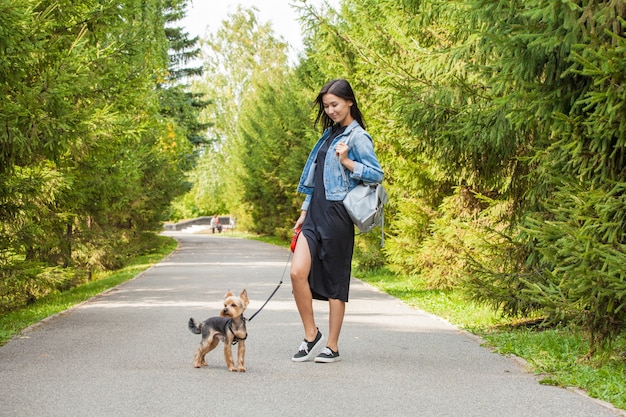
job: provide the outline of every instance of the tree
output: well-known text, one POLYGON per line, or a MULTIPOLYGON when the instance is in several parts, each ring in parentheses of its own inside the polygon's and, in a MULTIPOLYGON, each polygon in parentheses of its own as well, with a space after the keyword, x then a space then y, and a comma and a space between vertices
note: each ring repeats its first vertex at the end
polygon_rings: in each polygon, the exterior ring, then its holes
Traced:
POLYGON ((593 347, 613 339, 625 322, 623 275, 624 238, 622 189, 624 177, 623 69, 623 2, 499 1, 357 1, 346 0, 338 17, 327 17, 308 8, 306 16, 312 31, 305 74, 314 79, 342 76, 358 80, 357 90, 366 91, 363 108, 373 109, 374 121, 369 126, 381 155, 392 203, 391 234, 384 252, 393 270, 412 272, 433 285, 465 286, 473 296, 508 314, 544 313, 549 320, 581 324, 588 330, 593 347))
MULTIPOLYGON (((203 94, 194 93, 189 91, 189 85, 185 83, 190 77, 201 76, 203 72, 202 66, 188 67, 200 56, 199 37, 189 38, 189 34, 180 27, 172 26, 185 16, 187 0, 169 0, 164 11, 165 35, 169 44, 169 57, 168 76, 163 80, 159 80, 161 114, 171 121, 175 121, 178 128, 183 130, 184 134, 194 147, 212 142, 207 138, 206 131, 211 125, 210 123, 201 123, 199 119, 201 111, 210 104, 211 100, 205 100, 203 94)), ((189 155, 187 159, 191 159, 189 155)))
MULTIPOLYGON (((202 166, 209 166, 218 168, 203 172, 196 170, 193 177, 196 183, 209 184, 214 188, 208 194, 219 197, 220 201, 204 202, 208 204, 199 210, 203 214, 213 214, 209 210, 219 207, 226 207, 230 214, 238 218, 238 224, 244 225, 249 222, 250 207, 242 200, 243 194, 239 192, 248 186, 243 180, 246 165, 251 162, 245 158, 249 151, 242 142, 238 129, 241 105, 247 98, 255 95, 253 79, 259 74, 264 73, 271 77, 284 71, 287 65, 286 44, 276 39, 269 24, 260 24, 254 9, 244 9, 239 7, 213 36, 203 42, 204 50, 203 54, 205 73, 204 79, 191 84, 195 92, 212 97, 213 101, 203 112, 203 119, 212 126, 208 129, 208 135, 214 143, 204 147, 202 157, 212 162, 201 162, 202 166)), ((202 199, 194 198, 187 198, 197 204, 202 199)), ((193 187, 192 192, 197 193, 200 189, 193 187)), ((206 196, 207 190, 203 190, 206 196)))
POLYGON ((246 152, 241 156, 245 162, 242 172, 243 194, 243 201, 249 205, 252 223, 251 230, 263 234, 284 235, 292 228, 300 208, 303 198, 296 193, 297 184, 308 153, 317 137, 311 125, 311 117, 310 94, 299 85, 296 78, 286 73, 272 77, 256 76, 253 88, 254 94, 247 95, 241 106, 242 111, 238 124, 242 147, 246 152))
POLYGON ((185 189, 182 173, 189 163, 192 145, 184 136, 194 132, 194 119, 163 115, 156 86, 164 81, 168 71, 170 42, 166 36, 167 13, 185 4, 173 1, 167 7, 159 1, 129 1, 107 4, 93 0, 70 1, 62 0, 32 1, 4 1, 1 7, 0 22, 4 34, 0 51, 0 91, 7 99, 0 103, 0 218, 0 296, 4 309, 32 299, 55 288, 63 288, 73 284, 81 269, 118 266, 145 231, 155 230, 169 200, 185 189))

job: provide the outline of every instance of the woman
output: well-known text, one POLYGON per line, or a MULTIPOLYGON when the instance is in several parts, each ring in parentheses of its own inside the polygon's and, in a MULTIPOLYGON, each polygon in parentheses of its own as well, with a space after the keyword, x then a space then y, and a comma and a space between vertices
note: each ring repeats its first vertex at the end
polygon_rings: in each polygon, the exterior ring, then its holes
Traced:
POLYGON ((297 190, 306 195, 300 216, 296 222, 294 229, 303 229, 295 247, 291 268, 291 278, 294 297, 304 327, 305 337, 292 361, 300 362, 310 360, 322 348, 324 339, 316 324, 313 309, 313 298, 329 301, 329 331, 326 346, 315 358, 315 362, 329 363, 340 360, 338 342, 348 298, 354 240, 354 226, 342 202, 348 192, 362 181, 375 183, 383 181, 383 173, 374 151, 372 138, 365 130, 364 122, 351 86, 345 79, 331 80, 320 91, 315 101, 318 106, 316 124, 321 121, 324 129, 321 137, 313 148, 305 165, 297 190))

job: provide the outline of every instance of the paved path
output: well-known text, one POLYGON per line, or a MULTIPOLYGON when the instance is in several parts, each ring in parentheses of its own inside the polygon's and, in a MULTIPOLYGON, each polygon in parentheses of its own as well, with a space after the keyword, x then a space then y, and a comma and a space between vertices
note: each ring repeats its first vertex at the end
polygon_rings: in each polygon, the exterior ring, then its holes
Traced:
MULTIPOLYGON (((200 338, 187 330, 188 317, 204 319, 218 312, 223 294, 229 289, 237 291, 247 287, 251 300, 247 317, 254 313, 276 286, 285 267, 288 251, 263 243, 220 236, 171 233, 181 242, 178 250, 160 264, 114 290, 44 322, 0 348, 0 416, 261 416, 525 416, 540 417, 615 416, 615 412, 588 398, 564 389, 541 385, 516 362, 482 348, 476 340, 440 319, 410 307, 358 281, 354 280, 339 348, 344 361, 333 364, 295 363, 290 360, 303 335, 287 278, 275 297, 249 325, 245 373, 231 373, 226 370, 220 348, 207 355, 208 368, 192 368, 192 355, 200 338)), ((327 332, 327 303, 316 302, 320 330, 327 332)))

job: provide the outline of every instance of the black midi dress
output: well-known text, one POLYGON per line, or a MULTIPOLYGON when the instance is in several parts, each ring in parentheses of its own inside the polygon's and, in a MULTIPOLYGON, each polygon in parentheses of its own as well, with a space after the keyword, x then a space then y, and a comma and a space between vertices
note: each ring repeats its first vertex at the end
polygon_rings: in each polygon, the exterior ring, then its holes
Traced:
POLYGON ((323 173, 324 161, 330 145, 335 137, 343 132, 345 128, 335 129, 319 150, 316 161, 316 167, 314 177, 314 189, 302 230, 302 234, 306 237, 311 255, 311 270, 309 276, 309 283, 314 299, 322 300, 339 299, 347 303, 348 299, 354 241, 354 226, 344 206, 342 201, 330 201, 326 199, 323 173))

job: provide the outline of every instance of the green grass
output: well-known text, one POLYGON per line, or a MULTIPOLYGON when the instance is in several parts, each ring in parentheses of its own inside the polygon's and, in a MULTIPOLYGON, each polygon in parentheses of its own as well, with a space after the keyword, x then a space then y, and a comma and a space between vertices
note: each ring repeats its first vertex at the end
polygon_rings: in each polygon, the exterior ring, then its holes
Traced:
POLYGON ((126 281, 131 279, 160 261, 176 248, 177 242, 172 238, 160 237, 163 243, 156 251, 133 259, 123 268, 116 271, 95 273, 91 281, 84 284, 62 292, 56 292, 49 295, 24 308, 9 312, 0 316, 0 345, 4 344, 9 340, 20 333, 23 329, 48 317, 68 309, 126 281))
POLYGON ((278 246, 286 247, 288 248, 290 244, 290 241, 288 241, 275 236, 248 236, 248 238, 249 238, 278 246))
POLYGON ((360 273, 355 270, 355 275, 364 281, 411 305, 444 318, 459 327, 481 336, 489 347, 503 354, 513 354, 527 361, 532 371, 542 376, 541 383, 566 387, 579 387, 591 396, 613 404, 617 408, 626 410, 626 335, 614 342, 610 351, 599 354, 589 359, 584 358, 590 347, 583 337, 583 332, 578 329, 567 328, 542 330, 534 329, 523 326, 523 321, 517 321, 500 317, 487 307, 475 304, 463 297, 460 291, 428 289, 418 280, 407 277, 394 275, 383 270, 371 273, 360 273))
POLYGON ((408 305, 419 308, 439 316, 453 323, 463 326, 467 330, 484 328, 490 326, 507 323, 506 321, 487 308, 475 305, 463 297, 460 292, 451 290, 428 289, 421 281, 407 277, 393 274, 384 270, 374 272, 354 273, 362 280, 403 301, 408 305))
POLYGON ((564 328, 559 329, 537 330, 521 328, 512 330, 483 331, 481 335, 485 340, 499 352, 505 354, 514 354, 525 359, 535 371, 544 374, 541 383, 567 387, 576 387, 584 389, 590 396, 609 402, 621 409, 626 409, 626 399, 624 395, 626 391, 626 369, 625 362, 626 342, 623 337, 614 342, 611 351, 602 353, 588 359, 584 358, 589 350, 589 346, 579 330, 564 328))
MULTIPOLYGON (((409 277, 399 276, 383 270, 371 273, 353 272, 361 279, 410 305, 440 316, 458 326, 482 337, 491 348, 503 354, 513 354, 526 360, 534 372, 542 376, 541 383, 553 385, 582 388, 591 396, 610 403, 619 408, 626 409, 626 398, 623 394, 626 390, 626 335, 615 342, 611 351, 587 360, 582 359, 588 350, 588 346, 580 330, 564 328, 539 331, 522 326, 516 326, 514 321, 500 317, 488 308, 471 302, 463 297, 459 291, 428 289, 419 281, 409 277)), ((64 292, 52 294, 25 308, 0 316, 0 345, 5 343, 25 328, 49 316, 61 312, 102 292, 130 279, 160 261, 177 246, 173 239, 163 238, 163 246, 156 252, 136 258, 123 269, 107 274, 97 274, 91 282, 64 292)), ((256 236, 246 233, 225 233, 229 237, 250 238, 285 247, 290 244, 283 239, 256 236)))

